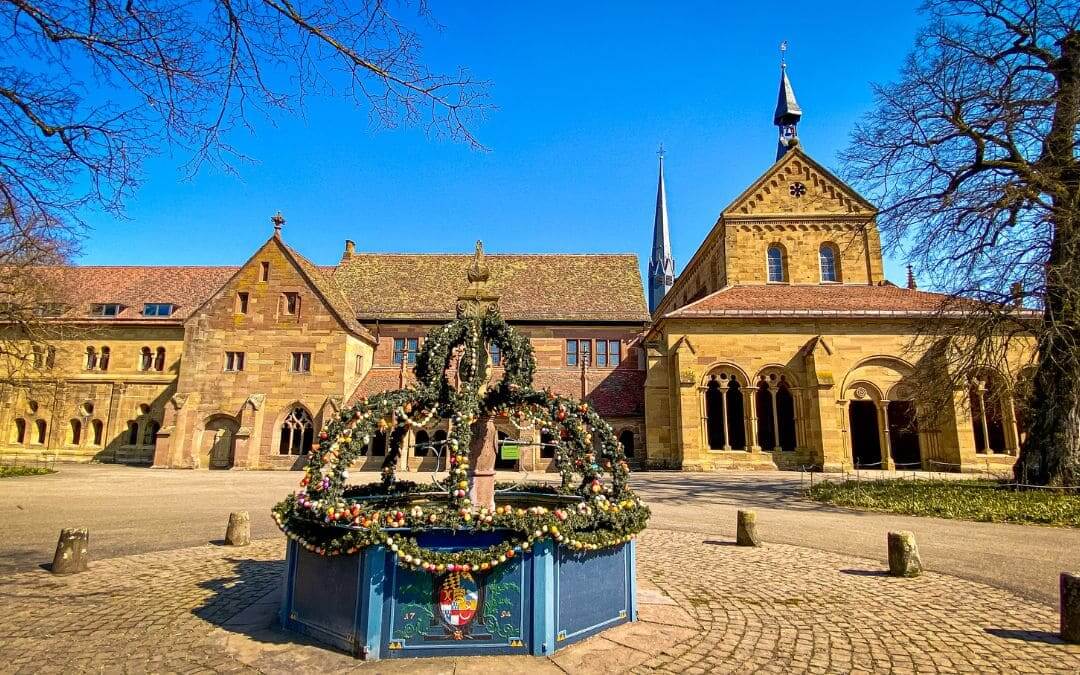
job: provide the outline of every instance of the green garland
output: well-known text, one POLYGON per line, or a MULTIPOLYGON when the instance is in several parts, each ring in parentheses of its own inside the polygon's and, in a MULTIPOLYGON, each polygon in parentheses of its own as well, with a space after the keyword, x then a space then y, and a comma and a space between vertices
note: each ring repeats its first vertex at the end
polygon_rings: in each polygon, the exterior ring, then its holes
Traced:
MULTIPOLYGON (((574 551, 589 551, 623 544, 645 527, 650 511, 628 488, 628 464, 610 426, 589 405, 530 387, 536 364, 529 339, 516 333, 493 308, 480 318, 461 318, 431 331, 416 361, 416 387, 377 394, 343 411, 319 433, 319 450, 311 456, 298 492, 277 505, 272 512, 280 528, 307 549, 323 555, 352 554, 370 545, 384 545, 397 555, 399 564, 434 573, 491 569, 549 539, 574 551), (485 416, 506 417, 517 427, 533 426, 556 440, 555 464, 562 478, 558 493, 577 500, 576 505, 561 507, 500 505, 492 512, 474 508, 468 498, 468 455, 473 423, 485 416), (447 441, 449 464, 446 505, 410 504, 420 486, 396 481, 395 471, 401 452, 401 441, 410 427, 422 428, 436 419, 451 421, 447 441), (433 530, 508 532, 507 542, 486 548, 449 552, 424 549, 410 534, 433 530), (381 483, 347 488, 348 470, 377 432, 387 434, 389 448, 383 463, 381 483), (488 343, 500 347, 506 368, 502 380, 488 389, 488 343), (452 383, 446 372, 456 363, 456 382, 452 383)), ((530 486, 526 491, 550 495, 550 488, 530 486)))

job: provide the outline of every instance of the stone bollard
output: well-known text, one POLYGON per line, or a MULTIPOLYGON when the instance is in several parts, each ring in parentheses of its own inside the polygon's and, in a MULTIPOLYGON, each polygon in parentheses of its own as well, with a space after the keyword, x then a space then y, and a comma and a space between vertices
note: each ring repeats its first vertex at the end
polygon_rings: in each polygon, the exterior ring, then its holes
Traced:
POLYGON ((752 511, 745 511, 739 510, 737 513, 737 523, 736 544, 740 546, 760 546, 760 541, 756 532, 756 513, 752 511))
POLYGON ((1065 642, 1080 644, 1080 573, 1072 573, 1062 572, 1060 576, 1060 631, 1061 637, 1065 642))
POLYGON ((250 517, 247 511, 231 512, 230 514, 225 539, 225 544, 232 546, 245 546, 249 544, 251 540, 250 531, 250 517))
POLYGON ((894 576, 905 577, 916 577, 922 573, 921 561, 914 535, 911 531, 900 531, 896 532, 889 532, 887 536, 888 548, 889 573, 894 576))
POLYGON ((73 574, 87 571, 89 533, 87 528, 66 528, 61 530, 53 560, 51 572, 57 575, 73 574))

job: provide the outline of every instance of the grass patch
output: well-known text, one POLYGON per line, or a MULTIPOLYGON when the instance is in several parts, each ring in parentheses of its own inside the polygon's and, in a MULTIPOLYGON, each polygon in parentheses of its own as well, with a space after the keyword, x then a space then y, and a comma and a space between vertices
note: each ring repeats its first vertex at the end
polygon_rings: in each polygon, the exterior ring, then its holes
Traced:
POLYGON ((1080 493, 1052 490, 1015 491, 995 481, 977 480, 908 480, 887 479, 867 481, 820 481, 809 490, 811 500, 840 506, 903 514, 985 522, 999 522, 1080 527, 1080 493))
POLYGON ((55 473, 55 470, 43 467, 17 466, 0 466, 0 478, 43 475, 55 473))

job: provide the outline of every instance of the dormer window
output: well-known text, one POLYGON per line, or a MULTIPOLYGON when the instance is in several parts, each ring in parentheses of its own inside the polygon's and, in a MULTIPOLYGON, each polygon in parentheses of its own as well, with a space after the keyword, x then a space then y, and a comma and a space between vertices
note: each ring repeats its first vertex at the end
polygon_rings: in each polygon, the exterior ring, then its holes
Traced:
POLYGON ((174 306, 170 303, 145 303, 143 310, 143 315, 150 317, 168 317, 174 312, 174 306))
POLYGON ((64 313, 65 309, 64 305, 60 303, 42 303, 35 306, 34 310, 34 314, 39 317, 55 317, 60 316, 64 313))
POLYGON ((100 303, 91 305, 91 315, 97 317, 115 317, 121 312, 121 305, 118 303, 100 303))

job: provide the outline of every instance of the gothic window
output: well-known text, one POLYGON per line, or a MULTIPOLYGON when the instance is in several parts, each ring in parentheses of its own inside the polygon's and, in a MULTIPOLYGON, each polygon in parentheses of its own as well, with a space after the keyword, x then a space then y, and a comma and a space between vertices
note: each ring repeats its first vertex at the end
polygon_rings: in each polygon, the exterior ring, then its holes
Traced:
POLYGON ((108 370, 111 352, 109 347, 106 346, 101 348, 99 361, 98 362, 98 369, 103 372, 108 370))
POLYGON ((270 263, 265 261, 260 263, 260 282, 267 282, 269 279, 270 263))
POLYGON ((95 348, 91 346, 86 348, 85 370, 94 370, 97 365, 97 353, 95 348))
POLYGON ((101 420, 96 419, 91 422, 92 443, 94 446, 98 446, 102 445, 104 427, 101 420))
POLYGON ((80 444, 82 432, 82 424, 80 420, 76 419, 72 419, 69 423, 69 433, 68 444, 76 446, 80 444))
POLYGON ((834 244, 826 243, 821 245, 819 252, 821 282, 840 282, 840 274, 838 253, 834 244))
POLYGON ((158 347, 156 351, 153 365, 156 372, 164 372, 165 362, 165 355, 166 353, 164 347, 158 347))
POLYGON ((427 444, 430 442, 428 432, 421 430, 414 435, 414 456, 423 457, 427 455, 430 449, 427 444))
POLYGON ((634 434, 632 430, 628 429, 622 431, 619 437, 619 440, 623 447, 623 450, 626 457, 631 458, 634 456, 634 434))
POLYGON ((300 406, 296 406, 290 412, 281 425, 279 451, 280 455, 306 455, 313 444, 314 436, 314 426, 310 415, 306 409, 300 406))
POLYGON ((13 441, 17 444, 23 445, 26 440, 27 425, 25 420, 21 419, 17 419, 14 421, 13 436, 13 441))
POLYGON ((745 450, 746 440, 744 408, 742 387, 731 373, 721 372, 711 375, 705 390, 706 426, 708 446, 714 450, 745 450))
POLYGON ((40 444, 44 444, 46 440, 46 421, 39 419, 35 421, 35 428, 36 434, 35 439, 35 443, 40 444))
POLYGON ((784 255, 782 247, 774 244, 769 247, 767 251, 767 269, 769 282, 782 282, 786 281, 786 273, 784 255))
POLYGON ((393 343, 394 347, 393 352, 393 364, 398 365, 405 363, 411 365, 415 364, 419 346, 419 338, 395 338, 393 343))
POLYGON ((148 346, 144 346, 141 350, 140 357, 140 362, 139 369, 142 371, 148 371, 152 368, 153 356, 151 350, 148 346))
POLYGON ((776 450, 793 451, 797 445, 795 427, 795 410, 794 399, 785 376, 775 373, 762 377, 755 391, 758 445, 765 450, 776 450))

